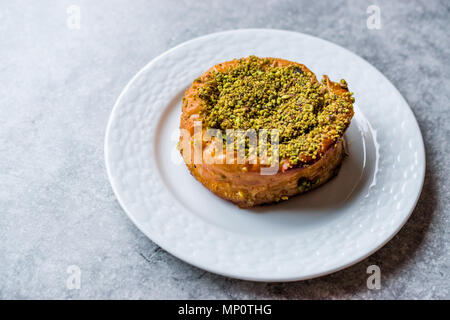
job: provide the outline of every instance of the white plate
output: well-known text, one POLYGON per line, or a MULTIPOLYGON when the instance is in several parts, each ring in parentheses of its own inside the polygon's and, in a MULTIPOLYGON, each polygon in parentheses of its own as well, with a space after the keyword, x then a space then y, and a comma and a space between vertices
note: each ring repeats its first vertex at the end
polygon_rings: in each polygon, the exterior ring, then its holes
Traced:
POLYGON ((425 168, 424 146, 418 125, 408 105, 392 84, 378 71, 366 61, 345 49, 329 42, 303 34, 278 30, 248 29, 212 34, 183 43, 154 59, 133 78, 123 91, 113 109, 106 134, 105 151, 107 169, 113 189, 122 207, 139 229, 160 246, 182 260, 209 271, 235 278, 262 281, 288 281, 312 278, 330 273, 352 265, 373 253, 393 237, 407 220, 417 201, 423 184, 425 168), (244 210, 215 196, 197 182, 188 172, 176 150, 181 101, 184 92, 194 79, 211 66, 220 62, 251 55, 278 57, 303 63, 319 77, 326 73, 333 80, 346 79, 356 98, 355 116, 346 135, 350 156, 345 160, 338 176, 321 188, 277 205, 267 206, 244 210))

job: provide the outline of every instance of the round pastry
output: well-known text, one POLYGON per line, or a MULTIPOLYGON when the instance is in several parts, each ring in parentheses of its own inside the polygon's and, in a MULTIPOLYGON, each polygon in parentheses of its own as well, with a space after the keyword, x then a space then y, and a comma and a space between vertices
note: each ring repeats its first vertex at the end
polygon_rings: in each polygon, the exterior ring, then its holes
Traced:
POLYGON ((218 64, 208 70, 193 82, 186 92, 182 102, 179 149, 191 174, 207 188, 217 195, 242 207, 247 207, 267 203, 277 202, 320 186, 337 174, 345 154, 343 136, 353 116, 353 98, 344 79, 337 83, 331 81, 325 74, 319 83, 314 75, 305 65, 277 58, 260 58, 251 56, 218 64), (257 140, 252 138, 256 132, 257 140))

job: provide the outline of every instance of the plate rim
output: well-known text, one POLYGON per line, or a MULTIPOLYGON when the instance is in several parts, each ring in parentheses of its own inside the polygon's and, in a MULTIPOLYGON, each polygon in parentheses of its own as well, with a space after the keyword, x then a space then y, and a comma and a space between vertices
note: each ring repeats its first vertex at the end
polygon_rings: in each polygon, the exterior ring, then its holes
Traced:
POLYGON ((122 209, 133 223, 147 238, 166 251, 177 258, 193 266, 212 273, 231 278, 249 281, 262 282, 288 282, 306 280, 324 276, 343 270, 362 261, 376 252, 386 245, 404 226, 412 214, 420 198, 422 192, 425 179, 426 167, 426 155, 423 137, 419 124, 410 106, 404 97, 387 77, 367 60, 348 49, 328 40, 300 32, 289 30, 266 28, 245 28, 241 29, 233 29, 211 33, 194 38, 181 43, 163 52, 152 59, 139 70, 127 83, 116 100, 110 112, 105 132, 104 143, 104 152, 105 166, 109 182, 116 198, 122 209), (166 55, 191 43, 229 33, 250 32, 268 32, 293 33, 308 38, 318 39, 341 49, 360 59, 369 65, 385 79, 391 86, 394 90, 396 95, 405 103, 417 128, 419 142, 417 151, 422 159, 418 178, 420 182, 415 198, 408 209, 408 213, 389 236, 384 239, 379 245, 357 258, 341 266, 324 271, 304 276, 292 277, 278 277, 268 278, 242 276, 229 272, 218 271, 191 258, 178 253, 169 246, 161 245, 160 239, 156 240, 148 233, 129 211, 114 184, 109 163, 109 153, 108 138, 116 109, 117 109, 122 99, 136 80, 149 68, 166 55))

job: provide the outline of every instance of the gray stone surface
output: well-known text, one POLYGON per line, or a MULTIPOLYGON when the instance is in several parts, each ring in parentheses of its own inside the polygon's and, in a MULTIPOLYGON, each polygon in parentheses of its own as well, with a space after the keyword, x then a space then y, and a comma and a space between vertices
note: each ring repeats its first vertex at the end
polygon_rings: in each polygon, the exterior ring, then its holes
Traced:
POLYGON ((364 299, 450 298, 449 261, 449 155, 450 38, 449 34, 450 6, 448 1, 273 1, 141 1, 3 1, 0 5, 0 244, 0 298, 195 298, 216 298, 233 299, 252 298, 299 299, 303 298, 364 299), (277 28, 302 32, 330 40, 364 57, 390 79, 409 103, 417 118, 425 140, 427 165, 424 189, 413 215, 396 237, 371 257, 352 267, 328 276, 303 282, 268 284, 227 279, 192 267, 166 253, 138 231, 124 213, 116 200, 106 176, 103 155, 103 142, 106 123, 113 104, 128 80, 151 59, 168 49, 191 38, 217 31, 249 27, 277 28), (366 267, 377 263, 382 269, 382 289, 371 291, 366 288, 366 267), (81 290, 67 290, 67 266, 75 264, 83 270, 81 290), (382 29, 370 30, 366 27, 367 7, 374 3, 380 6, 382 29), (81 8, 81 30, 69 30, 66 25, 68 7, 73 4, 81 8))

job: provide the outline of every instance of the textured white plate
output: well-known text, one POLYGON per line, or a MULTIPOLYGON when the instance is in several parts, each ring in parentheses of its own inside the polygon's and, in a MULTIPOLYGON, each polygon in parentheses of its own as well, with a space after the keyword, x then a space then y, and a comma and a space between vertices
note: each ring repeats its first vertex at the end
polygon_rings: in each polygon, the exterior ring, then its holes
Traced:
POLYGON ((275 30, 250 29, 216 33, 186 42, 166 52, 149 63, 127 85, 113 109, 106 134, 105 149, 106 165, 113 189, 126 213, 142 232, 164 249, 183 260, 203 269, 231 277, 261 281, 288 281, 312 278, 333 272, 354 264, 376 251, 396 234, 409 217, 418 199, 423 183, 425 167, 424 146, 419 128, 411 110, 394 86, 378 71, 364 60, 343 48, 326 41, 299 33, 275 30), (177 131, 181 109, 181 96, 193 80, 213 64, 250 55, 278 57, 303 63, 319 77, 326 73, 333 80, 346 79, 356 98, 355 116, 346 135, 350 156, 346 159, 338 176, 321 188, 277 205, 260 207, 249 210, 241 209, 213 195, 190 176, 175 148, 178 137, 177 131))

